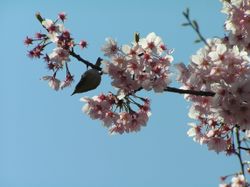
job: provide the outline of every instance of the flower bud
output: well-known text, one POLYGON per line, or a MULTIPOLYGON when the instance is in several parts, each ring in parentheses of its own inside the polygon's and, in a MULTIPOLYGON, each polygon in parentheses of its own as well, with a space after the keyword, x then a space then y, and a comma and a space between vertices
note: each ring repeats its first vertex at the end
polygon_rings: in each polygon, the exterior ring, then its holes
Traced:
POLYGON ((140 39, 140 34, 137 32, 135 32, 134 35, 134 39, 135 43, 138 43, 140 39))
POLYGON ((40 13, 41 12, 37 12, 35 15, 36 17, 39 21, 41 24, 44 20, 44 17, 43 19, 40 13))

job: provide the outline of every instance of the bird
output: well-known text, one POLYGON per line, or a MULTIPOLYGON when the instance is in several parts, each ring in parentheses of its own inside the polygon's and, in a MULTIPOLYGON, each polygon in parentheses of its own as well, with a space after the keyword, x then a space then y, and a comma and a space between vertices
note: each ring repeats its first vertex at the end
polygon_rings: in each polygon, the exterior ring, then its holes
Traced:
POLYGON ((99 71, 95 69, 90 69, 86 71, 82 74, 80 81, 77 84, 71 96, 75 94, 80 93, 86 92, 94 89, 98 87, 101 82, 101 73, 99 73, 99 71))

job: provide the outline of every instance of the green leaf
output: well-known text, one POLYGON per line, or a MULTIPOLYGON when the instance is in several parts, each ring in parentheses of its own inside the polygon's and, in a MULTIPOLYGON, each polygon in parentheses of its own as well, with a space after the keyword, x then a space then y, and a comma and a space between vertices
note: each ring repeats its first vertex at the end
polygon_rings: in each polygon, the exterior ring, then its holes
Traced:
POLYGON ((187 18, 188 18, 188 14, 187 16, 186 12, 182 12, 183 16, 187 18))
POLYGON ((191 24, 189 23, 183 23, 182 26, 189 26, 191 24))
POLYGON ((194 20, 192 22, 194 26, 198 31, 199 28, 198 23, 194 20))
POLYGON ((190 10, 189 12, 189 8, 186 8, 186 13, 189 17, 190 10))
POLYGON ((185 8, 187 9, 181 13, 187 18, 189 18, 189 8, 185 8))
POLYGON ((202 41, 199 39, 197 39, 193 42, 196 43, 200 43, 202 41))

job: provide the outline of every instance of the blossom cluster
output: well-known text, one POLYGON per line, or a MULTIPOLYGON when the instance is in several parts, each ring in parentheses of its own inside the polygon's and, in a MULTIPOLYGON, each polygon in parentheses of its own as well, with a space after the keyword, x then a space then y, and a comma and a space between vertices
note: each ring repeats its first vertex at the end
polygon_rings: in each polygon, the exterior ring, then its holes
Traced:
POLYGON ((118 90, 116 94, 111 94, 95 96, 92 98, 83 97, 82 101, 86 102, 83 111, 89 115, 93 119, 98 119, 102 121, 105 127, 107 127, 111 133, 136 132, 140 130, 142 126, 146 126, 150 112, 149 101, 148 99, 137 96, 137 92, 143 89, 148 91, 153 89, 156 92, 163 92, 170 82, 170 72, 169 70, 170 64, 173 60, 172 54, 172 50, 167 49, 161 38, 154 33, 148 34, 146 38, 140 38, 138 32, 135 36, 135 41, 128 45, 123 45, 119 47, 116 41, 108 37, 106 43, 102 48, 104 55, 108 57, 110 61, 97 60, 95 65, 83 59, 74 52, 74 47, 79 45, 81 49, 87 47, 87 42, 82 40, 80 43, 76 44, 69 31, 65 28, 64 23, 67 17, 65 13, 58 14, 58 18, 54 21, 43 18, 39 13, 35 15, 45 30, 45 33, 38 33, 33 37, 26 37, 24 44, 29 45, 37 44, 28 52, 28 56, 32 58, 43 58, 48 69, 52 71, 52 75, 43 76, 42 79, 48 81, 49 86, 54 90, 58 90, 71 85, 73 78, 69 70, 70 55, 71 56, 96 69, 87 71, 82 76, 73 93, 81 93, 87 90, 90 85, 83 84, 91 84, 91 78, 87 82, 86 77, 93 77, 89 72, 97 72, 99 76, 104 73, 108 74, 112 80, 112 85, 118 90), (58 72, 65 68, 67 73, 63 82, 57 78, 58 72), (50 44, 54 44, 54 48, 50 54, 44 53, 45 48, 50 44), (144 102, 142 104, 137 102, 138 99, 144 102), (99 67, 102 61, 104 68, 99 67))
POLYGON ((219 152, 224 151, 231 152, 232 150, 230 132, 236 124, 240 126, 241 129, 250 129, 250 103, 248 102, 250 98, 250 60, 247 52, 241 50, 236 46, 232 47, 226 43, 228 42, 221 39, 215 38, 207 41, 209 46, 206 46, 197 51, 197 54, 192 56, 190 64, 186 67, 183 63, 176 66, 180 73, 178 80, 183 83, 182 88, 196 90, 210 91, 215 93, 215 97, 200 97, 192 95, 186 95, 185 98, 192 102, 189 115, 192 118, 200 121, 196 127, 192 122, 191 128, 188 132, 189 136, 192 136, 197 141, 202 144, 204 143, 208 145, 209 149, 219 152))
POLYGON ((199 121, 199 124, 191 123, 191 127, 188 132, 188 135, 201 144, 207 144, 208 148, 218 153, 224 151, 230 154, 235 152, 231 133, 236 125, 242 130, 250 130, 250 61, 248 52, 249 36, 249 11, 249 1, 241 0, 231 0, 229 1, 223 1, 223 7, 222 11, 229 16, 225 23, 225 29, 230 32, 228 37, 208 39, 205 46, 197 51, 195 55, 191 56, 190 63, 188 66, 181 64, 177 64, 176 66, 180 73, 177 79, 183 84, 182 88, 186 89, 206 91, 215 93, 215 97, 203 97, 191 95, 185 95, 186 99, 193 103, 190 109, 189 116, 194 119, 199 121), (243 40, 233 40, 240 37, 243 40))
POLYGON ((131 43, 131 45, 124 45, 120 48, 117 43, 114 39, 110 38, 106 38, 106 44, 102 48, 104 55, 109 57, 110 61, 105 64, 106 66, 104 71, 111 77, 113 86, 121 90, 125 95, 133 92, 137 90, 142 88, 148 91, 153 89, 156 92, 163 92, 166 87, 170 82, 169 74, 170 76, 169 68, 170 64, 173 60, 173 57, 171 55, 172 51, 167 49, 163 42, 161 38, 154 33, 149 33, 146 38, 142 38, 137 41, 131 43))
POLYGON ((225 180, 228 176, 224 177, 221 178, 222 182, 219 186, 220 187, 248 187, 249 185, 246 180, 244 176, 245 175, 239 174, 237 174, 233 176, 230 183, 226 183, 225 180))
POLYGON ((95 96, 92 98, 82 98, 83 101, 88 103, 83 107, 83 111, 89 115, 93 119, 97 119, 101 120, 104 126, 108 128, 111 134, 117 133, 121 134, 125 132, 129 133, 139 131, 141 127, 146 125, 150 114, 149 100, 141 97, 137 97, 136 94, 139 90, 144 89, 148 91, 153 89, 156 92, 163 92, 164 90, 170 82, 169 75, 170 74, 169 70, 170 64, 173 60, 171 53, 172 51, 167 49, 161 38, 154 33, 149 33, 146 38, 139 38, 137 34, 137 40, 130 45, 124 45, 120 48, 116 41, 111 38, 106 38, 106 43, 102 48, 104 55, 110 58, 110 61, 103 61, 104 67, 103 72, 108 74, 112 80, 111 85, 118 89, 117 95, 112 94, 95 96), (143 104, 138 104, 133 98, 138 98, 143 101, 143 104), (132 105, 140 108, 136 112, 133 108, 132 105))
POLYGON ((98 95, 91 98, 85 97, 84 96, 81 100, 87 103, 83 106, 83 111, 87 114, 93 119, 97 119, 101 120, 104 126, 108 128, 110 133, 113 134, 119 133, 120 134, 139 131, 141 127, 145 126, 148 120, 150 113, 150 103, 148 99, 143 99, 143 105, 136 102, 129 97, 127 97, 120 99, 112 93, 106 94, 108 95, 102 94, 98 95), (131 103, 136 105, 139 109, 136 111, 131 107, 131 103))
POLYGON ((42 76, 42 80, 48 81, 50 87, 55 90, 59 90, 71 85, 72 81, 74 80, 74 76, 70 73, 68 65, 70 61, 70 53, 76 45, 81 46, 79 47, 84 48, 88 45, 86 41, 82 41, 78 44, 76 44, 70 33, 64 26, 64 22, 66 18, 66 13, 59 13, 58 18, 54 21, 47 19, 42 18, 39 12, 36 16, 44 28, 46 33, 36 33, 34 37, 26 37, 24 43, 29 46, 30 45, 36 44, 32 50, 28 51, 28 56, 31 58, 39 58, 43 57, 44 60, 48 69, 54 73, 51 75, 42 76), (66 72, 65 79, 62 81, 56 77, 59 70, 63 69, 65 66, 66 72), (45 48, 50 44, 54 44, 55 46, 53 50, 50 54, 44 53, 45 48))
POLYGON ((97 119, 101 120, 104 126, 108 128, 111 134, 119 133, 120 134, 140 131, 141 127, 146 125, 150 114, 149 100, 148 99, 136 96, 136 92, 144 89, 148 91, 153 89, 156 92, 163 92, 169 83, 170 82, 169 75, 170 74, 169 70, 170 64, 173 60, 171 53, 172 51, 167 49, 161 38, 154 33, 150 33, 146 38, 138 38, 130 45, 124 45, 120 48, 116 41, 111 38, 107 38, 105 45, 101 48, 105 55, 111 60, 102 62, 105 67, 101 70, 110 76, 112 80, 111 84, 118 90, 116 95, 111 93, 107 95, 102 94, 91 98, 85 97, 81 100, 87 103, 83 108, 83 111, 93 119, 97 119), (139 99, 143 101, 143 104, 138 103, 133 99, 139 99), (133 105, 140 108, 135 111, 133 105))
MULTIPOLYGON (((250 0, 221 0, 223 4, 222 12, 228 15, 225 25, 225 29, 229 34, 223 38, 202 39, 206 45, 198 50, 196 54, 191 56, 189 66, 182 63, 175 65, 179 72, 177 80, 184 85, 180 88, 189 91, 201 91, 214 93, 213 97, 186 94, 184 98, 192 103, 190 109, 189 116, 197 122, 189 123, 190 127, 187 134, 199 143, 207 145, 209 150, 219 153, 224 151, 228 155, 236 154, 240 159, 242 172, 234 175, 230 183, 225 183, 225 176, 220 187, 244 187, 249 186, 244 175, 244 166, 249 164, 243 163, 241 159, 241 143, 249 143, 250 139, 250 60, 249 56, 250 48, 250 0), (234 141, 238 142, 236 146, 234 141)), ((170 82, 170 66, 173 59, 172 50, 168 49, 160 37, 153 32, 141 39, 137 33, 135 37, 135 41, 128 45, 118 45, 117 41, 111 38, 107 38, 102 50, 109 60, 102 62, 103 68, 94 69, 99 77, 104 72, 111 77, 111 84, 118 90, 116 94, 110 93, 91 97, 84 97, 80 100, 86 103, 82 110, 93 119, 99 119, 111 134, 136 132, 146 125, 150 115, 150 103, 148 99, 137 96, 137 92, 143 89, 147 91, 161 92, 166 91, 170 82)), ((74 47, 87 48, 87 42, 82 40, 80 43, 76 44, 69 31, 64 26, 66 13, 60 13, 55 21, 42 18, 38 13, 37 17, 47 33, 36 33, 34 37, 26 37, 24 43, 28 45, 37 44, 27 53, 30 58, 43 58, 47 67, 54 74, 41 77, 48 82, 50 87, 55 90, 63 89, 71 84, 73 79, 68 67, 70 56, 79 57, 74 52, 74 47), (58 80, 57 75, 58 71, 66 68, 65 81, 58 80), (44 53, 44 48, 53 43, 55 47, 50 54, 44 53)), ((189 21, 188 25, 195 24, 194 30, 199 28, 196 22, 190 22, 187 11, 184 15, 189 21)), ((75 93, 82 93, 78 89, 75 93)), ((247 145, 245 150, 250 150, 247 145)))
POLYGON ((225 23, 225 27, 226 31, 229 31, 229 37, 228 35, 229 42, 231 45, 235 45, 235 44, 242 48, 246 48, 246 50, 250 51, 250 1, 248 0, 229 0, 231 1, 225 0, 220 0, 224 3, 223 4, 222 12, 226 14, 228 17, 225 23))

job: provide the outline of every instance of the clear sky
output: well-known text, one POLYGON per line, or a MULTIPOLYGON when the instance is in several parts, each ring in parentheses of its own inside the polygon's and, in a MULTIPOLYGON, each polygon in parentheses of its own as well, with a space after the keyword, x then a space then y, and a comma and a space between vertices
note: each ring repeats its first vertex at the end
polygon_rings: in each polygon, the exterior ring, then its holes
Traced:
POLYGON ((188 6, 191 10, 191 16, 197 20, 205 37, 223 36, 223 25, 225 17, 220 13, 221 5, 218 0, 154 0, 120 1, 108 0, 104 1, 90 0, 79 1, 55 0, 0 0, 0 32, 1 40, 0 49, 1 69, 0 78, 1 82, 0 103, 0 187, 139 187, 167 186, 182 187, 205 187, 218 186, 220 176, 232 173, 238 170, 237 159, 213 152, 208 151, 206 147, 193 142, 186 134, 188 128, 187 123, 191 121, 187 116, 189 104, 184 100, 182 95, 169 93, 157 94, 146 92, 142 94, 151 98, 152 106, 152 115, 146 127, 137 133, 123 135, 110 136, 100 122, 91 120, 81 110, 83 104, 78 100, 83 96, 93 96, 101 92, 106 92, 111 89, 108 78, 104 78, 101 86, 96 90, 80 95, 70 96, 74 87, 85 68, 81 63, 73 61, 71 68, 76 80, 71 88, 58 92, 54 91, 48 87, 47 83, 40 80, 43 75, 49 74, 41 60, 31 60, 26 55, 27 48, 23 45, 23 41, 26 36, 30 36, 43 29, 33 15, 39 10, 44 17, 54 19, 60 11, 65 11, 68 15, 66 26, 77 40, 84 39, 90 43, 88 49, 80 52, 83 57, 91 61, 102 55, 100 48, 103 44, 106 37, 111 36, 118 40, 120 44, 132 41, 134 32, 139 31, 143 37, 150 32, 155 32, 162 37, 168 46, 175 49, 174 55, 175 63, 182 61, 188 64, 189 56, 203 45, 193 43, 196 34, 189 28, 180 27, 184 20, 181 12, 188 6))

